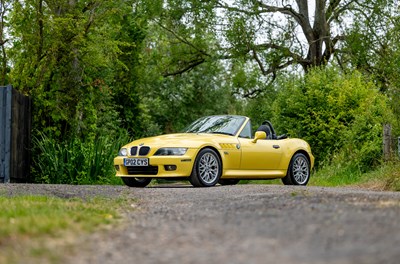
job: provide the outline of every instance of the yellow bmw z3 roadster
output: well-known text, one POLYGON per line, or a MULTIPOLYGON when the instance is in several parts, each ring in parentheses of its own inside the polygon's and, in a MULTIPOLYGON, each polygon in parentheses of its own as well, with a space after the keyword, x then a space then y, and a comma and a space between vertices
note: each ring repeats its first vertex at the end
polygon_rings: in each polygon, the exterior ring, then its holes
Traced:
POLYGON ((309 144, 301 139, 289 138, 285 135, 277 136, 270 121, 265 121, 253 135, 251 130, 251 121, 248 117, 233 115, 219 115, 202 117, 191 124, 184 133, 170 134, 136 140, 122 147, 114 161, 117 177, 121 177, 126 185, 132 187, 146 187, 153 178, 170 179, 188 179, 194 187, 209 187, 217 184, 226 185, 232 185, 238 183, 242 179, 272 179, 281 178, 284 185, 306 185, 310 177, 310 172, 314 164, 314 159, 309 144))

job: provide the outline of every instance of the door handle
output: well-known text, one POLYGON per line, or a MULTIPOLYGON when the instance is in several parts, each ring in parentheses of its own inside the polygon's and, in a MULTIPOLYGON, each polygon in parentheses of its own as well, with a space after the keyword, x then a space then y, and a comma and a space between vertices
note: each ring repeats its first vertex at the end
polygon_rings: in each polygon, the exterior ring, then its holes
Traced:
POLYGON ((273 145, 274 150, 275 149, 279 149, 281 147, 278 145, 273 145))

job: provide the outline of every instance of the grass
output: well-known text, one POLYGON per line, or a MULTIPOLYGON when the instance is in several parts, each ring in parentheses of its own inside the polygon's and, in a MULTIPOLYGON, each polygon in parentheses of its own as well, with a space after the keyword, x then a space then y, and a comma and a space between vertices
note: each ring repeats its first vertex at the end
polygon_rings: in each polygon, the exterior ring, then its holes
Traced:
POLYGON ((363 181, 366 176, 358 169, 353 167, 345 166, 343 167, 339 165, 327 166, 319 169, 315 169, 311 178, 310 179, 309 185, 320 186, 328 186, 332 187, 339 186, 343 186, 355 184, 363 181))
MULTIPOLYGON (((118 209, 121 208, 126 200, 121 199, 92 198, 87 200, 77 199, 64 199, 52 197, 38 196, 28 196, 6 197, 0 196, 0 251, 2 252, 0 256, 0 263, 23 263, 28 261, 30 263, 58 263, 65 250, 68 250, 68 241, 70 237, 76 239, 80 233, 87 233, 100 228, 108 226, 116 221, 119 217, 118 209), (62 245, 61 247, 55 245, 62 245)), ((73 241, 69 244, 72 245, 73 241)))
POLYGON ((400 162, 391 162, 385 164, 379 168, 375 170, 365 174, 363 180, 358 183, 358 186, 366 188, 371 189, 386 191, 400 191, 400 162))
POLYGON ((109 184, 116 185, 121 184, 120 178, 114 177, 115 171, 113 161, 121 146, 129 141, 128 137, 122 133, 120 136, 106 135, 99 136, 95 139, 89 139, 83 140, 78 137, 71 137, 60 141, 50 136, 40 132, 37 137, 33 137, 32 141, 33 147, 33 158, 32 177, 35 182, 40 183, 65 184, 109 184))
POLYGON ((400 191, 400 163, 397 161, 386 163, 371 171, 364 173, 355 167, 337 165, 324 167, 324 168, 315 170, 310 180, 309 185, 320 186, 354 186, 371 189, 386 191, 400 191))
MULTIPOLYGON (((393 161, 382 165, 374 170, 365 173, 355 166, 344 166, 336 164, 317 169, 312 172, 308 186, 321 186, 328 187, 351 186, 364 188, 373 190, 388 191, 400 191, 400 161, 393 161)), ((240 184, 274 184, 281 185, 282 183, 280 179, 275 179, 273 180, 242 180, 240 184)))

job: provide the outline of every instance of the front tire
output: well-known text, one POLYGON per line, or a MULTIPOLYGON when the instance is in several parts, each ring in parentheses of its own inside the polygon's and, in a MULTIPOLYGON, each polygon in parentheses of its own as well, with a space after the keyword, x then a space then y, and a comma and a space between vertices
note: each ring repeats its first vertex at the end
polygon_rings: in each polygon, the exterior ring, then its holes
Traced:
POLYGON ((222 172, 222 164, 220 159, 218 155, 213 149, 205 148, 200 151, 196 158, 192 172, 189 180, 194 187, 208 187, 215 186, 219 180, 221 176, 222 172))
POLYGON ((126 177, 121 177, 124 184, 130 187, 145 187, 151 182, 152 178, 144 178, 126 177))
POLYGON ((282 177, 282 182, 286 185, 301 185, 305 186, 308 182, 310 177, 310 163, 308 159, 304 154, 300 153, 296 153, 292 158, 292 159, 289 166, 287 174, 283 179, 282 177))

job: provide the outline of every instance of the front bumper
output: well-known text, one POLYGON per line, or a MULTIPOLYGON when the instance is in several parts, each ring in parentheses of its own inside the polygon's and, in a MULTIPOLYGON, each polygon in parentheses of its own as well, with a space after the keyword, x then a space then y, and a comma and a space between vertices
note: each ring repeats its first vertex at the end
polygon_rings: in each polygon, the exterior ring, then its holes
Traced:
POLYGON ((191 174, 194 162, 196 155, 196 151, 192 149, 188 149, 185 155, 181 156, 161 156, 139 157, 142 158, 149 158, 149 166, 143 167, 129 167, 124 166, 124 158, 134 158, 132 157, 119 156, 114 159, 114 165, 116 169, 116 177, 140 177, 163 178, 187 177, 191 174), (170 169, 176 166, 176 168, 172 170, 170 169))

